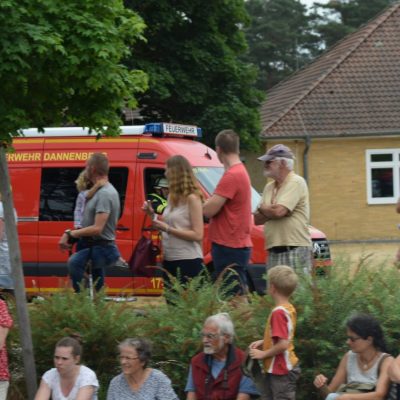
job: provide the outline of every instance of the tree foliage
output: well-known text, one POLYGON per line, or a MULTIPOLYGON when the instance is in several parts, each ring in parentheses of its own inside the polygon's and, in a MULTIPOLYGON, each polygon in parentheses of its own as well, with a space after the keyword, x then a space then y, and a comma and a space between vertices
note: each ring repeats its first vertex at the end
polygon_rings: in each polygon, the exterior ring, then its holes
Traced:
POLYGON ((325 4, 316 3, 317 7, 323 11, 321 15, 317 10, 314 14, 316 21, 316 29, 320 36, 326 47, 330 47, 346 35, 355 31, 363 24, 373 18, 387 6, 394 2, 393 0, 371 0, 367 1, 363 0, 332 0, 325 4))
POLYGON ((251 19, 250 26, 245 30, 249 48, 245 59, 258 66, 259 72, 257 87, 263 90, 269 89, 284 78, 301 67, 312 58, 318 38, 311 30, 311 18, 307 15, 305 6, 296 0, 248 0, 245 4, 251 19))
POLYGON ((11 141, 10 133, 15 136, 20 128, 32 126, 42 127, 48 125, 75 123, 102 131, 104 126, 110 127, 115 132, 120 124, 120 111, 126 102, 131 106, 135 105, 135 94, 146 89, 147 79, 145 73, 139 70, 130 70, 121 63, 130 53, 130 46, 140 39, 144 26, 143 20, 132 11, 125 9, 121 0, 74 0, 66 1, 44 0, 1 0, 0 5, 0 88, 0 136, 2 140, 11 141))
POLYGON ((137 43, 134 56, 129 61, 130 67, 145 70, 149 76, 149 90, 139 96, 140 112, 146 121, 159 120, 193 123, 204 128, 206 143, 213 143, 214 136, 220 129, 233 128, 238 132, 245 144, 250 145, 255 142, 259 131, 258 107, 261 100, 261 93, 254 89, 253 83, 256 79, 256 69, 238 58, 246 49, 246 42, 242 27, 249 22, 243 0, 215 0, 207 2, 200 0, 182 0, 178 1, 164 0, 126 0, 126 5, 141 15, 147 26, 145 33, 147 43, 137 43))

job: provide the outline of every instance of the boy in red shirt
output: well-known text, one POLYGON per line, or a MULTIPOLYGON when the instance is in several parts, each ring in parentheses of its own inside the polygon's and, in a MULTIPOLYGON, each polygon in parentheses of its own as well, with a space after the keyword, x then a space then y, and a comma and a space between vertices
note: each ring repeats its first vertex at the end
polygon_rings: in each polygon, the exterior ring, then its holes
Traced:
POLYGON ((250 356, 254 359, 263 360, 265 374, 266 378, 265 385, 265 394, 267 399, 279 400, 295 400, 296 396, 296 382, 300 375, 300 369, 298 363, 298 359, 294 351, 294 338, 296 323, 296 311, 293 305, 289 302, 290 298, 296 287, 298 282, 298 276, 290 266, 280 265, 270 269, 267 274, 268 288, 268 293, 274 301, 275 305, 268 318, 264 334, 264 339, 256 341, 250 344, 249 349, 250 356))

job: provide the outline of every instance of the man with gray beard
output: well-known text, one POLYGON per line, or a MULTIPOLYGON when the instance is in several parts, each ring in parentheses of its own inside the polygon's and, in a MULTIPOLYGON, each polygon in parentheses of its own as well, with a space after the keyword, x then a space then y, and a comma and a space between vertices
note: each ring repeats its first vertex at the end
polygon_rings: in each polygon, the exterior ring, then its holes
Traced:
POLYGON ((253 216, 256 225, 264 225, 265 241, 268 252, 267 270, 278 265, 287 265, 293 268, 298 272, 310 273, 312 266, 312 257, 311 238, 308 226, 309 220, 309 194, 307 184, 303 178, 293 172, 294 161, 295 157, 290 148, 281 144, 277 144, 268 150, 265 155, 258 158, 263 164, 264 176, 273 180, 265 186, 262 196, 262 200, 253 216))
POLYGON ((212 399, 237 400, 249 400, 251 395, 257 395, 259 394, 251 379, 242 374, 241 366, 245 358, 244 352, 233 345, 234 333, 234 329, 232 321, 227 313, 220 313, 215 315, 208 317, 204 323, 201 335, 203 346, 203 351, 192 358, 189 373, 187 384, 185 390, 187 394, 186 400, 205 400, 212 399))

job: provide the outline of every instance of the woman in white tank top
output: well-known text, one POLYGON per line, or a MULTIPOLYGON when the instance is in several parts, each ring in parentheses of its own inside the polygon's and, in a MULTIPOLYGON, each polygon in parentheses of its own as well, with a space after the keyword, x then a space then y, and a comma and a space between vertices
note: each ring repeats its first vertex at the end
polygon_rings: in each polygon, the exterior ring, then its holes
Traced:
MULTIPOLYGON (((169 192, 168 199, 168 204, 163 213, 163 221, 153 220, 153 226, 162 232, 162 242, 164 259, 163 266, 166 271, 173 276, 178 277, 181 282, 185 283, 188 278, 192 278, 198 275, 204 268, 203 260, 202 243, 204 231, 202 206, 203 198, 202 193, 198 185, 191 166, 186 158, 180 155, 176 155, 167 160, 165 174, 168 181, 169 192)), ((154 211, 148 201, 142 208, 153 217, 154 211)), ((168 285, 168 273, 164 277, 168 285)))
POLYGON ((327 386, 328 378, 321 374, 317 376, 314 381, 314 386, 321 390, 326 395, 325 400, 347 400, 351 399, 364 400, 379 400, 384 399, 389 389, 390 380, 388 374, 388 368, 394 358, 386 354, 386 345, 384 339, 383 332, 377 320, 372 316, 365 314, 357 314, 349 319, 346 324, 347 339, 347 343, 350 349, 343 357, 331 382, 327 386), (365 384, 365 388, 369 386, 371 391, 363 393, 344 393, 340 392, 341 385, 350 383, 365 384))

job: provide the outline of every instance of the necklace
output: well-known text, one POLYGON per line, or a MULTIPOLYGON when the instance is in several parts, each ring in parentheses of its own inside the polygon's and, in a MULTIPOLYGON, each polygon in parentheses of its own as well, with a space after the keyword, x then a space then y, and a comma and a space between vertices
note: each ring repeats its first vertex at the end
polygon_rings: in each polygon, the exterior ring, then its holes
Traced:
POLYGON ((376 358, 379 353, 379 352, 376 351, 372 357, 368 360, 363 361, 361 355, 359 356, 359 360, 361 364, 362 369, 364 370, 368 370, 370 367, 372 363, 376 358))

